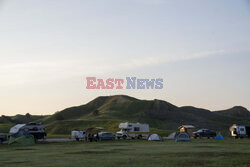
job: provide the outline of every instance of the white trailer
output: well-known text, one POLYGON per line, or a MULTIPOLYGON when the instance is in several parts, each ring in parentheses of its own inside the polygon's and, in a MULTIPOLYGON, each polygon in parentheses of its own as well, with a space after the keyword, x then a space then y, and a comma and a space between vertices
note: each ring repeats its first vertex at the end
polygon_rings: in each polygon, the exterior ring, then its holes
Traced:
POLYGON ((116 133, 117 140, 118 139, 147 139, 149 135, 149 125, 147 124, 134 123, 130 123, 126 122, 127 123, 120 123, 119 127, 121 130, 116 133))
POLYGON ((47 135, 45 131, 45 127, 44 125, 39 123, 35 123, 31 122, 32 123, 24 124, 18 124, 12 127, 9 132, 9 138, 10 136, 23 131, 26 131, 33 135, 36 140, 39 139, 45 139, 43 138, 47 135))
POLYGON ((80 140, 84 140, 85 142, 86 138, 86 130, 73 130, 71 133, 71 139, 74 139, 78 141, 80 140))
POLYGON ((242 138, 249 137, 250 139, 250 126, 243 125, 239 125, 233 124, 229 129, 231 133, 231 136, 237 138, 242 138))

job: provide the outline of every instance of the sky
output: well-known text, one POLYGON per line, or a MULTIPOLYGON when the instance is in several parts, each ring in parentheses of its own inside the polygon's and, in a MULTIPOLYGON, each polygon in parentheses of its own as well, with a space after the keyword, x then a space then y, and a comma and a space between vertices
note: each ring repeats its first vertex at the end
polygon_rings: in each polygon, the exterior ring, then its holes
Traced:
POLYGON ((195 0, 76 0, 0 0, 0 115, 11 115, 28 113, 41 115, 52 114, 65 108, 84 104, 99 96, 107 96, 119 94, 123 94, 146 100, 161 99, 179 106, 194 106, 208 109, 212 111, 226 109, 240 104, 250 110, 250 0, 209 0, 205 1, 195 0), (139 78, 146 78, 150 79, 159 78, 164 78, 164 88, 157 90, 153 89, 147 90, 86 90, 86 77, 109 78, 124 78, 133 76, 139 78))

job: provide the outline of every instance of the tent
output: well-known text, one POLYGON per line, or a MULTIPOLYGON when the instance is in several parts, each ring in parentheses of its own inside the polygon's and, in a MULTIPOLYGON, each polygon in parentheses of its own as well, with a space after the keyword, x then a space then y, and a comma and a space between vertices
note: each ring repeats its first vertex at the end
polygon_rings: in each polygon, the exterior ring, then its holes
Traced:
POLYGON ((10 137, 9 141, 9 145, 25 145, 23 146, 34 145, 35 143, 34 136, 32 135, 28 135, 30 136, 23 136, 16 138, 10 137))
POLYGON ((7 144, 12 145, 25 145, 25 146, 29 145, 33 145, 35 144, 35 140, 33 135, 32 135, 28 132, 24 131, 20 131, 20 132, 14 134, 10 136, 9 143, 7 144))
POLYGON ((175 140, 176 134, 178 133, 174 132, 170 134, 166 139, 171 140, 175 140))
POLYGON ((189 137, 188 133, 184 132, 182 132, 177 135, 175 140, 178 142, 179 141, 191 141, 190 137, 189 137))
POLYGON ((218 140, 224 140, 224 137, 220 134, 218 135, 217 135, 215 139, 218 140))
POLYGON ((180 132, 186 132, 189 136, 193 136, 193 131, 195 128, 195 126, 191 125, 183 125, 179 127, 180 132))
POLYGON ((157 134, 151 134, 148 139, 150 141, 163 141, 162 137, 157 134))

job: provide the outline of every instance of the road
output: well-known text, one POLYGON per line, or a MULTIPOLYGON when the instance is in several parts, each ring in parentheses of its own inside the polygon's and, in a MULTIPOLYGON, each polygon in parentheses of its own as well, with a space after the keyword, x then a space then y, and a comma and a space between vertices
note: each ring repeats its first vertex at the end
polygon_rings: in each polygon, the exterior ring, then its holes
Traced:
POLYGON ((76 141, 74 139, 66 138, 53 138, 49 139, 41 139, 37 141, 40 143, 52 143, 65 142, 69 142, 76 141))
MULTIPOLYGON (((71 142, 76 141, 76 140, 68 138, 53 138, 49 139, 40 139, 39 138, 38 143, 51 143, 66 142, 71 142)), ((1 143, 3 144, 8 144, 8 141, 4 141, 4 142, 1 143)))

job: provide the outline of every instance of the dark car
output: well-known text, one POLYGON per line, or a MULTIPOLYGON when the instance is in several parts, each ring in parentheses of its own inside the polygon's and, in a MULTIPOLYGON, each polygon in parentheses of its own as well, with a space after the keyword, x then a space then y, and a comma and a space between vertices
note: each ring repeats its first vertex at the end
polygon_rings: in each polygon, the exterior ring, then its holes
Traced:
POLYGON ((3 134, 0 134, 0 144, 5 141, 7 141, 7 136, 3 134))
POLYGON ((107 132, 101 132, 96 135, 97 140, 101 140, 99 141, 104 140, 115 140, 115 135, 113 133, 107 132))
POLYGON ((194 134, 194 138, 201 138, 205 137, 210 138, 211 137, 212 138, 216 137, 216 133, 214 131, 207 129, 201 129, 193 133, 194 134))

